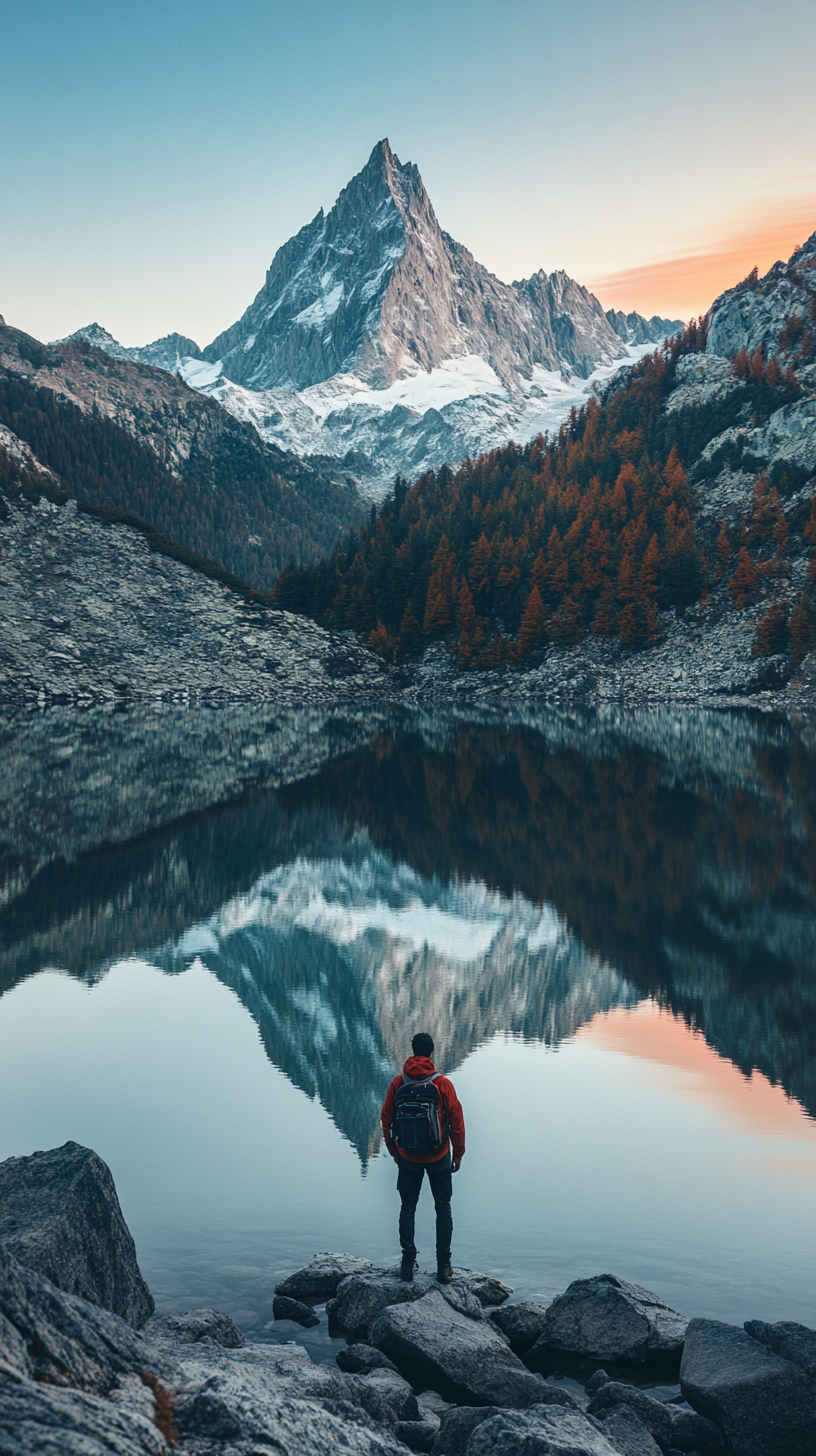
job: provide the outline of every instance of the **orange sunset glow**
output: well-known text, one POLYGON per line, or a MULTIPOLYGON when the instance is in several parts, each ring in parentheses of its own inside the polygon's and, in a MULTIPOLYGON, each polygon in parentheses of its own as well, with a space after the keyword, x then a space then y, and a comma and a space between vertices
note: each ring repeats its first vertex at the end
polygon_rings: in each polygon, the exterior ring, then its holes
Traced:
POLYGON ((578 1032, 576 1040, 590 1040, 595 1047, 605 1048, 672 1069, 675 1090, 684 1097, 718 1110, 723 1117, 743 1132, 816 1143, 816 1123, 808 1117, 798 1102, 788 1097, 782 1088, 773 1086, 763 1074, 756 1071, 748 1078, 729 1061, 721 1057, 709 1046, 701 1032, 691 1031, 683 1020, 648 1000, 633 1008, 619 1008, 596 1018, 578 1032))
POLYGON ((744 216, 718 228, 696 247, 689 247, 672 256, 623 271, 598 277, 589 285, 606 310, 610 308, 685 319, 705 313, 716 297, 746 276, 757 265, 761 277, 777 260, 787 261, 792 252, 816 229, 816 192, 756 203, 744 216))

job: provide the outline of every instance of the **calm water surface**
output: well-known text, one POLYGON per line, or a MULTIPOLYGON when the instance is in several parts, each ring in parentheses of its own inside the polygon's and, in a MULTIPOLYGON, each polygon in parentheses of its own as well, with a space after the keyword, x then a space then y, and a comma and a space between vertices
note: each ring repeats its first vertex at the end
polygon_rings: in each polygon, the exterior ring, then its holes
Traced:
MULTIPOLYGON (((816 853, 816 753, 790 727, 711 715, 588 718, 548 717, 504 726, 433 720, 288 727, 314 750, 302 774, 269 725, 171 715, 151 722, 40 720, 14 726, 17 804, 5 853, 6 893, 0 917, 0 1157, 75 1140, 94 1147, 111 1166, 144 1271, 162 1311, 214 1303, 257 1336, 270 1321, 274 1282, 318 1249, 346 1249, 386 1262, 397 1255, 395 1169, 379 1143, 378 1106, 416 1028, 430 1029, 465 1108, 469 1150, 454 1185, 455 1261, 500 1274, 523 1296, 553 1297, 574 1277, 610 1271, 648 1285, 684 1312, 740 1321, 751 1316, 816 1323, 816 853), (211 765, 194 807, 172 797, 190 751, 211 765), (261 765, 249 787, 223 767, 233 761, 261 765), (93 736, 95 763, 78 761, 93 736)), ((419 1218, 420 1263, 433 1263, 433 1228, 426 1194, 419 1218)))

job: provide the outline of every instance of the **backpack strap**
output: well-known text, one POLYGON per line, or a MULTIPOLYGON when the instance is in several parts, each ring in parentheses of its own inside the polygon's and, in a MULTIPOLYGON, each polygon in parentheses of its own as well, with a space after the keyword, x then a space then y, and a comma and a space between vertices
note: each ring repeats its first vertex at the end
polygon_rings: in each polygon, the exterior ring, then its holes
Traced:
POLYGON ((410 1077, 404 1073, 402 1075, 402 1081, 403 1085, 423 1086, 433 1082, 444 1074, 440 1072, 435 1072, 430 1078, 416 1079, 410 1077))

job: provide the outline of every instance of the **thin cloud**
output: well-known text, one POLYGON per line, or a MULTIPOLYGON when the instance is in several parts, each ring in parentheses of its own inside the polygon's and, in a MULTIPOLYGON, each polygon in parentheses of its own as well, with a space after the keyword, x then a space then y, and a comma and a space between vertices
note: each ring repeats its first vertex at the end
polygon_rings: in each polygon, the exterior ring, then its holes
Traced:
POLYGON ((757 265, 762 276, 779 258, 786 262, 793 250, 807 239, 816 227, 816 191, 754 204, 740 226, 735 226, 736 218, 719 229, 720 237, 707 236, 706 245, 691 247, 669 258, 597 278, 589 285, 607 310, 612 307, 628 312, 634 309, 643 314, 686 318, 705 313, 717 296, 737 283, 757 265))

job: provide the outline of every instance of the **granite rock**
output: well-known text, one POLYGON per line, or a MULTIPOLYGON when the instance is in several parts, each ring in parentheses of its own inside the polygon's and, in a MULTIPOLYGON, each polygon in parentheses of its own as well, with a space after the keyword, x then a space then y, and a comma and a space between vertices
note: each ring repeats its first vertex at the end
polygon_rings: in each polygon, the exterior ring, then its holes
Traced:
POLYGON ((487 1321, 475 1321, 451 1308, 438 1290, 433 1290, 416 1301, 387 1307, 375 1318, 370 1331, 371 1342, 386 1353, 413 1382, 431 1385, 447 1399, 471 1405, 499 1405, 522 1409, 543 1402, 573 1403, 571 1397, 544 1385, 528 1372, 487 1321))
POLYGON ((14 1382, 0 1376, 0 1451, 6 1456, 86 1456, 170 1456, 171 1447, 150 1418, 116 1406, 113 1402, 87 1392, 48 1386, 32 1381, 14 1382))
POLYGON ((682 1394, 694 1408, 722 1428, 734 1456, 813 1456, 816 1440, 816 1383, 799 1364, 785 1359, 741 1328, 706 1319, 693 1319, 688 1327, 680 1371, 682 1394))
POLYGON ((500 1412, 500 1408, 496 1406, 454 1406, 442 1415, 439 1429, 432 1448, 433 1456, 465 1456, 471 1436, 476 1427, 500 1412))
POLYGON ((335 1360, 338 1367, 343 1373, 352 1374, 364 1374, 377 1369, 384 1369, 397 1371, 397 1367, 380 1351, 364 1343, 357 1343, 342 1347, 335 1356, 335 1360))
POLYGON ((402 1441, 412 1450, 420 1452, 430 1452, 439 1429, 439 1418, 435 1420, 429 1419, 417 1421, 402 1421, 397 1425, 395 1433, 398 1439, 402 1441))
POLYGON ((783 1358, 801 1366, 808 1375, 816 1380, 816 1331, 797 1322, 782 1321, 770 1324, 757 1320, 745 1321, 744 1328, 747 1333, 783 1358))
POLYGON ((228 1314, 208 1308, 204 1308, 178 1314, 160 1317, 154 1316, 143 1329, 147 1339, 160 1339, 183 1344, 194 1344, 205 1341, 227 1349, 238 1348, 244 1345, 246 1339, 228 1314))
POLYGON ((0 1164, 0 1236, 11 1254, 67 1293, 74 1294, 117 1314, 139 1329, 154 1311, 154 1301, 139 1269, 134 1242, 125 1222, 109 1168, 95 1152, 69 1140, 64 1146, 23 1157, 12 1157, 0 1164))
POLYGON ((471 1437, 467 1450, 469 1456, 621 1456, 604 1432, 592 1420, 576 1410, 542 1407, 528 1412, 503 1412, 478 1426, 471 1437))
POLYGON ((653 1293, 612 1275, 606 1274, 576 1281, 548 1307, 542 1333, 527 1355, 527 1361, 535 1368, 547 1368, 553 1359, 568 1357, 589 1361, 637 1366, 653 1364, 673 1365, 679 1363, 687 1320, 653 1293))
POLYGON ((518 1355, 523 1357, 541 1335, 545 1323, 547 1307, 533 1301, 523 1301, 513 1304, 508 1304, 491 1312, 490 1319, 509 1339, 511 1349, 518 1355))
POLYGON ((58 1385, 70 1384, 94 1391, 106 1390, 118 1374, 162 1370, 143 1337, 118 1316, 62 1290, 41 1275, 23 1266, 0 1244, 0 1359, 6 1371, 20 1378, 32 1378, 58 1385))
POLYGON ((451 1307, 472 1320, 485 1319, 483 1304, 479 1295, 495 1292, 492 1286, 498 1283, 479 1275, 473 1276, 467 1270, 455 1269, 451 1284, 441 1286, 431 1274, 416 1274, 412 1282, 402 1281, 395 1270, 376 1270, 350 1275, 337 1286, 337 1304, 332 1313, 332 1323, 350 1337, 357 1339, 364 1338, 379 1313, 388 1306, 417 1301, 433 1290, 437 1290, 451 1307))
POLYGON ((705 1456, 723 1451, 725 1444, 719 1428, 702 1415, 671 1403, 661 1402, 642 1390, 623 1382, 609 1381, 594 1393, 587 1412, 600 1417, 605 1423, 613 1412, 622 1406, 632 1411, 663 1449, 672 1448, 688 1452, 698 1452, 705 1456))
POLYGON ((321 1299, 334 1297, 342 1280, 353 1274, 371 1273, 375 1268, 371 1262, 351 1254, 322 1252, 315 1255, 310 1264, 292 1274, 278 1284, 275 1289, 276 1294, 297 1299, 321 1299))
POLYGON ((661 1449, 644 1423, 632 1409, 624 1405, 620 1405, 609 1411, 601 1420, 600 1424, 616 1450, 623 1456, 660 1456, 661 1449))

